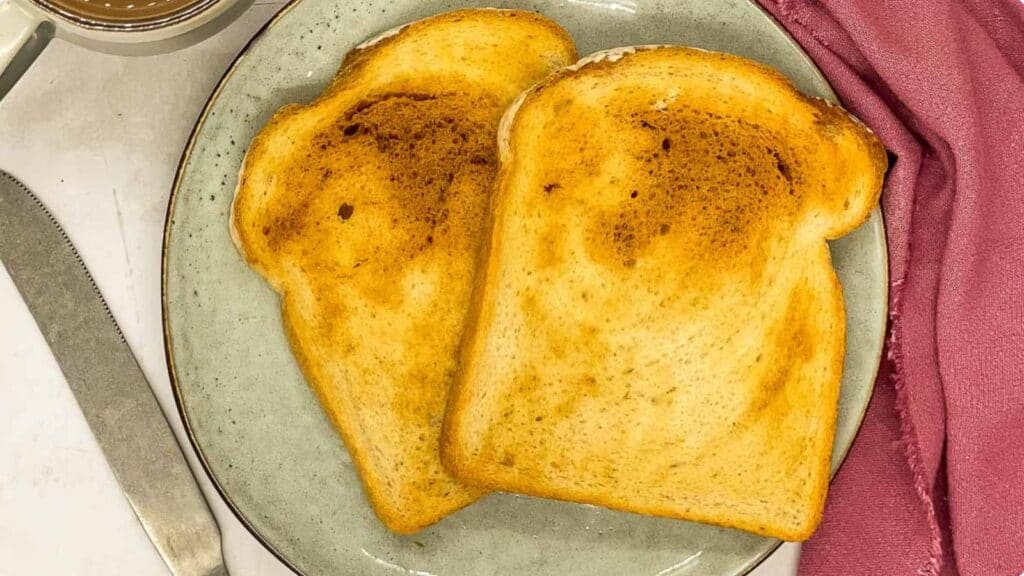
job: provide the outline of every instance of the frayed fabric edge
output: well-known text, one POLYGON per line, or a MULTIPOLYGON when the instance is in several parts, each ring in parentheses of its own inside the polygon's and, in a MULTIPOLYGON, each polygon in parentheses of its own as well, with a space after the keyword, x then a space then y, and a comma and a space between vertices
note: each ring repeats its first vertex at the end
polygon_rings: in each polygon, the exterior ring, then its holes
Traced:
POLYGON ((908 413, 908 402, 903 367, 901 296, 903 285, 903 279, 892 282, 892 297, 890 317, 890 334, 887 349, 887 360, 892 363, 890 378, 896 391, 896 408, 900 423, 900 438, 905 450, 908 463, 911 470, 916 493, 925 507, 930 534, 930 543, 928 563, 917 571, 922 576, 940 576, 943 556, 941 530, 939 526, 934 502, 925 473, 916 429, 908 413))

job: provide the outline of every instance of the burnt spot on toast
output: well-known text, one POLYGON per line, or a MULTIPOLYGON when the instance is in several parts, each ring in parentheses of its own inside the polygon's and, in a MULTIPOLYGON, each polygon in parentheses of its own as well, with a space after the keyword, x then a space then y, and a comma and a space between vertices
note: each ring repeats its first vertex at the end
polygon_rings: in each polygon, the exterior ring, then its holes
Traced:
POLYGON ((383 286, 372 279, 397 270, 413 258, 429 257, 430 252, 460 250, 476 244, 483 227, 482 213, 496 172, 497 152, 494 134, 501 110, 490 96, 459 93, 394 92, 367 96, 309 139, 303 162, 292 163, 279 174, 287 189, 295 191, 286 208, 264 232, 270 248, 303 262, 303 273, 346 278, 380 304, 396 305, 401 301, 396 286, 383 286), (361 250, 351 258, 361 266, 338 260, 336 253, 356 244, 361 250), (316 252, 298 252, 300 246, 323 246, 322 257, 316 252))
MULTIPOLYGON (((790 221, 785 215, 796 217, 801 209, 801 165, 778 135, 752 122, 677 105, 667 109, 638 110, 635 106, 618 110, 608 106, 615 125, 630 144, 631 156, 619 161, 629 168, 630 178, 604 185, 611 199, 588 228, 588 253, 593 260, 624 271, 641 267, 646 253, 657 243, 668 243, 687 254, 715 254, 705 262, 698 257, 688 261, 711 271, 735 257, 744 257, 755 263, 760 257, 756 238, 774 225, 790 221), (783 222, 765 222, 761 214, 784 214, 783 222)), ((592 170, 595 187, 602 171, 592 170)))

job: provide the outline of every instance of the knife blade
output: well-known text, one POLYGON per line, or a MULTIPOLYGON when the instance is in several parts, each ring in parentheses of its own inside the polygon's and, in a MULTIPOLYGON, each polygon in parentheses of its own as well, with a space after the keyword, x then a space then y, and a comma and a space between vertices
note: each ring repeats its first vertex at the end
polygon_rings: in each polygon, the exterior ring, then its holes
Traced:
POLYGON ((47 341, 93 433, 128 500, 163 560, 175 576, 225 576, 219 529, 148 382, 82 260, 57 221, 34 194, 6 172, 0 171, 0 258, 47 341))

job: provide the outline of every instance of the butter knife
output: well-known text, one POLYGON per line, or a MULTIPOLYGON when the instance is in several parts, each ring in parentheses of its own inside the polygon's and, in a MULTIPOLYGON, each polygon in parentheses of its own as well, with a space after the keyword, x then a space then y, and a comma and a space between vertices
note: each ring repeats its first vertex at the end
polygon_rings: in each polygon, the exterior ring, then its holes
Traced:
POLYGON ((82 260, 53 216, 29 190, 8 174, 0 170, 0 258, 42 332, 125 495, 165 563, 175 576, 226 576, 218 527, 165 417, 145 377, 82 260))

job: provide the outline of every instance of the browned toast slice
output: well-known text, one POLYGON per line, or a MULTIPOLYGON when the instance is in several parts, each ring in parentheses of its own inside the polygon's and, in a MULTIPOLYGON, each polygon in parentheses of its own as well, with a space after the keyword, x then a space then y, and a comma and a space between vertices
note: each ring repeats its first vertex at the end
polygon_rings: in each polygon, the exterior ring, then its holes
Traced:
POLYGON ((866 219, 879 197, 887 157, 877 139, 842 109, 802 95, 776 71, 739 57, 679 47, 647 47, 603 52, 551 77, 521 97, 503 119, 500 178, 494 196, 489 252, 478 282, 462 365, 448 410, 441 455, 454 476, 481 487, 594 504, 641 513, 712 523, 791 540, 807 539, 819 522, 826 492, 844 349, 844 305, 826 241, 849 232, 866 219))
POLYGON ((284 106, 250 144, 233 206, 232 233, 245 259, 281 294, 283 320, 296 358, 358 466, 366 492, 378 516, 395 532, 412 533, 477 499, 485 491, 458 483, 441 468, 438 452, 438 438, 470 296, 487 203, 497 168, 496 133, 501 113, 516 96, 556 68, 576 60, 574 44, 560 27, 539 15, 515 10, 461 10, 422 20, 384 34, 348 53, 334 82, 312 104, 284 106))

